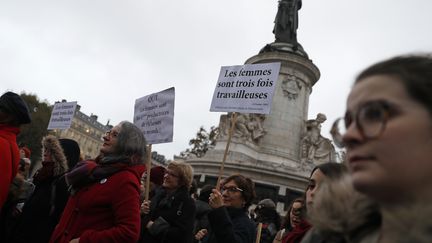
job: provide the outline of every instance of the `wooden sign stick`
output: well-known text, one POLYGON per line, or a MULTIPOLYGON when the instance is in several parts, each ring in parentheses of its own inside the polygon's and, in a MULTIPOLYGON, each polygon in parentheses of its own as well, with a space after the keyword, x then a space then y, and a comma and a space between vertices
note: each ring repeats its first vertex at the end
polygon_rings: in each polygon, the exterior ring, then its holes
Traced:
POLYGON ((260 223, 258 225, 256 239, 256 243, 260 243, 261 234, 262 230, 262 225, 264 224, 260 223))
POLYGON ((237 117, 237 113, 235 112, 234 111, 232 117, 231 121, 231 125, 229 131, 228 137, 224 154, 218 177, 216 188, 216 189, 220 191, 220 185, 221 179, 223 175, 224 166, 229 149, 230 144, 236 121, 237 117))
POLYGON ((147 173, 146 180, 145 197, 146 202, 148 200, 149 200, 150 181, 151 163, 152 165, 151 156, 152 148, 152 144, 149 144, 147 148, 147 156, 146 169, 147 173))

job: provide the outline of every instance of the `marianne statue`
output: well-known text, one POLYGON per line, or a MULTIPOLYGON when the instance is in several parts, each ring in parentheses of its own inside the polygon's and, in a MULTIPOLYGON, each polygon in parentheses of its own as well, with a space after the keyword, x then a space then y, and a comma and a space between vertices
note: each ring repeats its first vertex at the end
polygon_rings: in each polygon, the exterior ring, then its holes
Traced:
POLYGON ((302 5, 302 0, 279 0, 278 11, 274 23, 275 23, 273 31, 274 35, 275 33, 276 42, 292 43, 294 47, 298 44, 297 40, 297 36, 296 32, 298 27, 298 11, 302 5))

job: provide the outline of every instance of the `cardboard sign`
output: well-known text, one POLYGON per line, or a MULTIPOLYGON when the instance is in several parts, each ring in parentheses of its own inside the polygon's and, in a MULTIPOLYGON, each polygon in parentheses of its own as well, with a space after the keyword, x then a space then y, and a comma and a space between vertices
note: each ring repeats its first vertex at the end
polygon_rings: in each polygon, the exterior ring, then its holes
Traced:
POLYGON ((145 96, 136 100, 134 112, 134 124, 140 128, 149 144, 154 144, 172 142, 173 138, 173 126, 174 112, 175 90, 173 87, 163 91, 145 96))
POLYGON ((58 129, 62 129, 61 130, 70 128, 75 112, 75 111, 77 103, 76 101, 74 102, 60 102, 55 104, 53 108, 50 120, 48 126, 48 130, 58 129))
POLYGON ((267 63, 263 64, 252 64, 233 66, 223 66, 220 72, 218 81, 214 93, 210 111, 219 112, 233 112, 248 113, 269 114, 271 110, 271 107, 274 91, 279 74, 280 67, 280 63, 267 63))

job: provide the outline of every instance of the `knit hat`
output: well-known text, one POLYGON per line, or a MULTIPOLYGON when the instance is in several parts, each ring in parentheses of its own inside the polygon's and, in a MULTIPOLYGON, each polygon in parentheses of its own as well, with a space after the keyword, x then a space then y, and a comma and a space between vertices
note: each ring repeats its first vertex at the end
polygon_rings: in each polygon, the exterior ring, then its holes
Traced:
POLYGON ((276 208, 276 206, 274 202, 273 201, 273 200, 266 198, 268 199, 264 199, 260 201, 257 205, 257 209, 266 208, 276 208))
POLYGON ((0 110, 5 113, 15 116, 18 123, 19 124, 26 124, 31 122, 31 118, 28 107, 24 100, 17 94, 12 92, 5 92, 0 98, 0 110))
POLYGON ((150 175, 150 181, 160 186, 161 185, 163 184, 163 180, 166 169, 164 167, 160 166, 156 166, 156 167, 151 168, 150 175))
POLYGON ((63 149, 65 155, 67 160, 67 162, 69 169, 70 169, 74 168, 77 163, 79 162, 80 158, 80 148, 78 144, 75 140, 64 138, 60 139, 59 140, 60 144, 63 149))

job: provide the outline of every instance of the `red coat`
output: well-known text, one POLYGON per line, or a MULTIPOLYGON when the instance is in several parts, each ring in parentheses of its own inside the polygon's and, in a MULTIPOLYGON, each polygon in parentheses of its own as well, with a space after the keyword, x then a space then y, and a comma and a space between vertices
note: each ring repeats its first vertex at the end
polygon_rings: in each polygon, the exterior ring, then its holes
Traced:
POLYGON ((0 211, 7 198, 10 184, 15 177, 17 172, 20 158, 19 150, 17 145, 16 138, 20 131, 18 127, 14 127, 9 125, 0 124, 0 211))
POLYGON ((140 178, 145 169, 145 165, 137 165, 118 172, 109 177, 82 189, 70 197, 60 220, 51 237, 50 242, 54 243, 69 243, 69 241, 76 238, 80 238, 79 243, 99 242, 97 243, 111 242, 125 243, 128 242, 137 242, 139 238, 140 228, 140 178))

